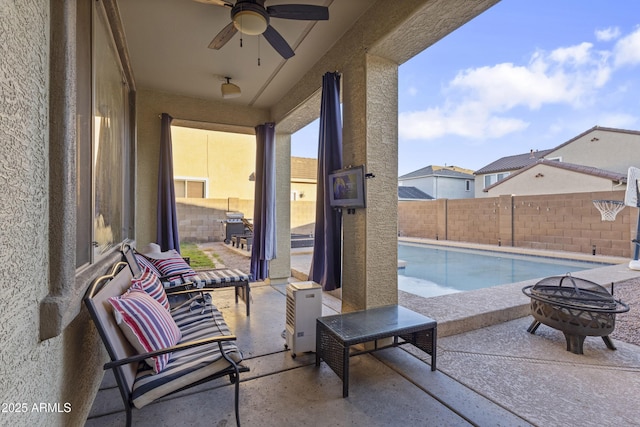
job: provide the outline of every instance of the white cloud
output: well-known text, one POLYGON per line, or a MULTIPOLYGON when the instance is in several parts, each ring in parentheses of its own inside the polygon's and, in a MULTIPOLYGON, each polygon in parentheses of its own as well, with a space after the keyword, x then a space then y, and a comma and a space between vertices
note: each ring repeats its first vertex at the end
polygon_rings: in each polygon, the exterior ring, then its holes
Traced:
POLYGON ((574 63, 580 65, 590 62, 591 58, 591 51, 593 44, 585 42, 581 43, 581 44, 574 46, 558 48, 551 52, 549 56, 550 59, 558 63, 574 63))
POLYGON ((417 95, 418 93, 418 89, 414 86, 412 86, 408 88, 408 94, 413 97, 417 95))
POLYGON ((525 129, 529 124, 522 120, 513 118, 490 115, 488 110, 478 103, 461 104, 457 109, 446 111, 436 107, 422 111, 399 113, 399 136, 404 139, 418 139, 427 140, 439 138, 448 135, 454 135, 472 139, 499 138, 513 132, 525 129))
MULTIPOLYGON (((516 108, 535 110, 550 104, 565 104, 577 109, 592 105, 597 100, 596 93, 612 78, 611 52, 595 50, 593 44, 585 42, 577 45, 559 48, 552 51, 537 51, 531 57, 529 63, 521 65, 505 63, 462 70, 451 80, 444 90, 446 100, 441 106, 410 113, 401 113, 399 117, 399 130, 401 138, 412 139, 433 139, 448 135, 455 135, 472 139, 486 139, 497 138, 528 128, 529 122, 513 115, 516 108)), ((618 41, 620 52, 626 51, 627 45, 635 43, 635 38, 629 36, 618 41)), ((636 42, 640 43, 640 31, 636 42)))
POLYGON ((638 122, 638 117, 627 113, 605 113, 598 118, 597 123, 600 126, 616 128, 631 129, 637 126, 638 122))
POLYGON ((622 38, 617 41, 613 51, 614 63, 616 66, 633 65, 640 63, 640 27, 637 27, 634 32, 622 38))
POLYGON ((600 30, 596 30, 595 33, 596 39, 599 41, 609 41, 615 39, 617 39, 620 35, 620 31, 618 27, 611 27, 604 29, 600 30))

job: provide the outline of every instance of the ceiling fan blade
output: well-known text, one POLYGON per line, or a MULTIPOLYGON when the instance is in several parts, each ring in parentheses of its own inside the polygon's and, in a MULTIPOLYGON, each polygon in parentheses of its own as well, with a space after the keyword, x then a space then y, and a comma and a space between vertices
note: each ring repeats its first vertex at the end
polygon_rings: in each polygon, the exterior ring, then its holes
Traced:
POLYGON ((294 51, 292 49, 283 37, 270 24, 263 34, 265 38, 271 45, 284 59, 288 59, 295 55, 294 51))
POLYGON ((276 5, 267 7, 266 10, 270 17, 277 18, 299 20, 329 20, 329 12, 327 7, 301 4, 285 4, 283 5, 276 5))
POLYGON ((193 0, 200 3, 214 5, 218 6, 222 6, 233 7, 233 3, 229 1, 225 0, 193 0))
POLYGON ((214 38, 208 46, 208 48, 213 49, 219 50, 221 48, 236 34, 237 30, 232 21, 231 23, 224 27, 214 38))

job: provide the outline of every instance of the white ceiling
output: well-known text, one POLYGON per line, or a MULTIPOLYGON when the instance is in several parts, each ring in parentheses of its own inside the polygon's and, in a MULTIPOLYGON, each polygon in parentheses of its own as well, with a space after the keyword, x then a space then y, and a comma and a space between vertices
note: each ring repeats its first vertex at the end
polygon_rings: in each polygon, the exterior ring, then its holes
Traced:
POLYGON ((295 51, 295 56, 285 61, 263 37, 242 35, 239 31, 221 50, 208 49, 208 45, 217 33, 230 22, 230 8, 205 4, 190 0, 127 0, 119 2, 119 6, 137 87, 156 90, 209 100, 222 100, 220 86, 224 81, 223 76, 230 76, 233 83, 241 87, 242 96, 224 101, 264 108, 268 108, 278 101, 336 42, 374 2, 369 0, 267 0, 265 6, 280 4, 299 3, 329 6, 329 21, 301 21, 272 18, 271 24, 284 38, 295 51), (240 48, 240 38, 244 44, 240 48))

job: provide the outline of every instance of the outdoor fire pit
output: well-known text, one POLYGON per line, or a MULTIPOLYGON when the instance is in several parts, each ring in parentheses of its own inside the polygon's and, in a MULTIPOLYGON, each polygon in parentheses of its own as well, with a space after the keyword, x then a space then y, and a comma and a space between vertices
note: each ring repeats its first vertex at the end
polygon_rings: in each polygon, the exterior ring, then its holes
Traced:
POLYGON ((583 354, 583 343, 586 336, 601 336, 607 347, 612 350, 616 349, 608 335, 614 330, 616 314, 629 311, 629 306, 614 298, 604 287, 590 281, 566 275, 548 277, 543 279, 534 285, 527 286, 522 289, 523 293, 531 298, 531 312, 534 320, 527 330, 533 335, 541 323, 561 331, 565 336, 568 351, 578 354, 583 354))

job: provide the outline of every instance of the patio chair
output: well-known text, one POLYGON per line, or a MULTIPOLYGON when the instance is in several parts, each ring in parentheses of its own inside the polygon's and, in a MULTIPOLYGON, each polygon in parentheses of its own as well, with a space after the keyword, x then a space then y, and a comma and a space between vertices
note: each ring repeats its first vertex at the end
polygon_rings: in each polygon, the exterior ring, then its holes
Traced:
POLYGON ((165 396, 227 375, 234 386, 236 423, 240 426, 239 411, 239 373, 250 370, 241 364, 242 355, 235 343, 236 337, 232 335, 219 310, 212 304, 207 304, 199 298, 195 298, 188 303, 169 310, 147 288, 137 289, 132 288, 132 274, 126 263, 120 262, 113 266, 109 274, 96 279, 85 294, 84 302, 106 348, 110 361, 104 365, 104 370, 111 369, 117 382, 126 411, 126 425, 130 426, 132 422, 132 407, 141 408, 165 396), (160 345, 160 340, 140 338, 159 335, 165 337, 166 327, 157 326, 171 324, 180 331, 173 346, 160 345), (122 315, 120 305, 124 299, 129 299, 132 314, 122 315), (161 358, 163 365, 158 368, 153 361, 161 358), (136 312, 144 312, 146 316, 136 316, 136 312), (119 321, 116 317, 116 311, 121 316, 119 321), (154 332, 146 335, 139 331, 154 332), (134 348, 144 346, 143 350, 134 348))
POLYGON ((142 271, 142 267, 146 267, 160 277, 165 289, 188 290, 194 292, 211 290, 229 287, 235 287, 235 300, 238 304, 239 297, 246 303, 246 315, 250 316, 250 275, 238 269, 225 268, 194 270, 188 265, 176 251, 139 253, 130 242, 124 242, 121 247, 121 251, 133 274, 137 275, 142 271))

